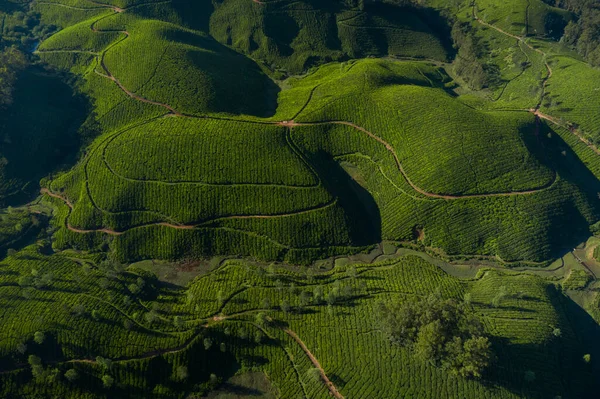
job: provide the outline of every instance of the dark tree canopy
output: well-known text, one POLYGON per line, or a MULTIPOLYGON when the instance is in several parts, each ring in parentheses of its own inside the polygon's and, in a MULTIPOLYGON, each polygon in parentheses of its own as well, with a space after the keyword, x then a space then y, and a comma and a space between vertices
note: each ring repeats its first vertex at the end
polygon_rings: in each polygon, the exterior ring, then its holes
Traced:
POLYGON ((482 373, 492 360, 493 356, 489 340, 485 335, 483 326, 467 303, 457 301, 453 299, 444 299, 437 293, 416 301, 384 303, 379 304, 379 311, 382 327, 393 343, 411 347, 415 355, 419 360, 443 367, 452 374, 467 377, 481 378, 482 373))

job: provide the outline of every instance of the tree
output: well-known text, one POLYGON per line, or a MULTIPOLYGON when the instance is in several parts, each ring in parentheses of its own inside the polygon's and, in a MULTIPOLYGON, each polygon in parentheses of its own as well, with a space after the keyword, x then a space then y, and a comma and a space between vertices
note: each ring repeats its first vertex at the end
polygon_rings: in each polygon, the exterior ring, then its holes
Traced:
POLYGON ((212 339, 208 337, 204 339, 203 342, 205 350, 209 350, 212 347, 213 343, 212 339))
POLYGON ((531 370, 527 370, 526 372, 525 370, 524 377, 525 381, 529 382, 530 383, 534 382, 536 379, 536 374, 535 372, 531 370))
POLYGON ((483 370, 490 364, 492 357, 491 345, 487 337, 478 337, 470 338, 465 341, 459 337, 454 337, 446 346, 447 355, 444 359, 444 366, 451 374, 463 377, 468 377, 481 378, 483 370))
POLYGON ((265 313, 261 312, 255 316, 255 322, 258 326, 263 327, 267 324, 267 321, 265 313))
POLYGON ((308 368, 307 374, 308 378, 314 382, 318 382, 321 380, 322 376, 320 370, 317 368, 310 368, 309 370, 308 368))
POLYGON ((313 291, 313 300, 316 305, 317 303, 317 305, 321 303, 323 299, 324 291, 323 287, 320 284, 319 286, 315 287, 313 291))
POLYGON ((335 288, 331 290, 327 295, 326 302, 327 300, 328 305, 333 305, 337 302, 338 296, 337 291, 335 288))
POLYGON ((553 334, 555 337, 560 338, 562 336, 562 332, 560 328, 557 328, 553 329, 553 334))
POLYGON ((177 381, 186 381, 189 376, 188 368, 187 367, 182 365, 177 367, 174 378, 177 381))
POLYGON ((154 310, 150 310, 150 311, 144 314, 144 318, 146 322, 150 325, 151 325, 157 322, 159 319, 158 313, 154 310))
POLYGON ((133 283, 128 285, 128 290, 135 296, 139 295, 142 291, 142 290, 137 284, 133 284, 133 283))
POLYGON ((290 310, 290 305, 288 301, 284 299, 281 303, 280 307, 281 309, 284 313, 288 313, 290 310))
POLYGON ((43 343, 45 340, 45 335, 43 332, 39 331, 38 331, 34 333, 34 342, 38 344, 39 345, 43 344, 43 343))
POLYGON ((420 328, 417 334, 417 338, 415 344, 415 354, 417 358, 424 362, 429 362, 435 365, 437 361, 441 358, 445 346, 446 338, 443 323, 439 320, 435 320, 420 328))
POLYGON ((104 277, 100 279, 98 283, 99 283, 99 285, 103 290, 107 290, 110 286, 110 282, 108 278, 104 277))
POLYGON ((355 279, 358 275, 358 273, 356 267, 353 265, 352 265, 347 269, 346 274, 346 276, 352 279, 355 279))
POLYGON ((184 326, 184 322, 180 316, 175 316, 173 320, 174 326, 178 329, 182 329, 184 326))
POLYGON ((262 307, 265 309, 270 309, 271 307, 271 302, 269 298, 268 297, 264 297, 262 301, 262 307))
POLYGON ((378 313, 382 328, 393 343, 413 348, 415 357, 423 362, 442 367, 454 375, 470 378, 479 378, 492 361, 494 357, 489 339, 484 335, 484 329, 482 324, 467 302, 450 299, 443 299, 439 292, 420 300, 388 303, 380 303, 378 313))
POLYGON ((496 308, 500 306, 501 302, 505 299, 508 294, 506 286, 500 286, 498 291, 494 297, 491 302, 491 305, 496 308))
POLYGON ((303 307, 309 305, 310 301, 310 294, 306 291, 303 290, 300 294, 299 301, 300 306, 303 307))
POLYGON ((280 292, 283 289, 284 285, 282 281, 278 279, 275 282, 275 286, 280 292))
POLYGON ((111 376, 107 374, 104 374, 102 378, 103 386, 108 389, 112 387, 114 383, 114 378, 111 376))
POLYGON ((41 360, 38 356, 32 355, 31 354, 28 358, 28 362, 31 368, 32 374, 34 378, 38 379, 43 376, 43 372, 44 372, 41 360))
POLYGON ((263 342, 264 336, 263 332, 261 331, 256 331, 254 337, 254 341, 256 344, 260 344, 263 342))
POLYGON ((16 348, 16 352, 22 355, 27 351, 27 344, 23 343, 19 343, 16 348))
POLYGON ((97 356, 96 358, 96 362, 101 365, 104 370, 109 372, 112 367, 112 360, 108 358, 104 358, 101 356, 97 356))
POLYGON ((134 324, 133 323, 130 319, 125 319, 123 323, 123 325, 126 330, 130 330, 132 329, 134 324))
POLYGON ((591 361, 591 355, 589 354, 585 354, 583 357, 583 361, 587 364, 589 364, 591 361))
POLYGON ((70 369, 66 371, 64 375, 67 380, 71 382, 73 382, 78 379, 78 374, 76 370, 74 369, 70 369))
POLYGON ((81 302, 73 307, 72 312, 75 316, 80 317, 84 317, 86 314, 86 309, 85 307, 81 302))

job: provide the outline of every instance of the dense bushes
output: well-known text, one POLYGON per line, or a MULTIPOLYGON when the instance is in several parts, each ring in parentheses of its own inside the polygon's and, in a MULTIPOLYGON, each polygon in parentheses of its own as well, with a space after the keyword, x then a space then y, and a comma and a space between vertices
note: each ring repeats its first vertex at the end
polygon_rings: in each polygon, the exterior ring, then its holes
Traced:
POLYGON ((418 360, 440 366, 452 373, 460 376, 481 378, 482 373, 489 364, 493 356, 489 339, 485 336, 483 326, 474 313, 469 303, 457 301, 453 299, 443 299, 438 292, 418 301, 380 303, 379 309, 382 327, 394 343, 411 346, 418 360))
POLYGON ((500 72, 497 66, 493 64, 483 62, 485 50, 480 43, 480 39, 475 35, 471 24, 458 21, 454 23, 452 30, 452 37, 455 46, 458 50, 454 65, 455 71, 472 89, 479 90, 484 88, 497 86, 500 82, 500 72))
POLYGON ((0 52, 0 111, 5 107, 12 104, 12 96, 18 73, 26 66, 27 62, 23 53, 13 47, 0 52))
POLYGON ((570 21, 564 30, 562 41, 568 45, 573 47, 593 65, 600 66, 600 12, 597 1, 592 0, 544 0, 548 3, 565 8, 574 12, 578 15, 579 19, 576 21, 570 21))

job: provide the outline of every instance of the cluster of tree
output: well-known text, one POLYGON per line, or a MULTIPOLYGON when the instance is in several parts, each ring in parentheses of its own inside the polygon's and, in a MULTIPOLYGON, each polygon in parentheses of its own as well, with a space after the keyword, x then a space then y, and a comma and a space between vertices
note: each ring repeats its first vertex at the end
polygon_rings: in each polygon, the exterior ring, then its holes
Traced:
POLYGON ((14 85, 16 81, 19 70, 20 71, 27 65, 27 61, 23 53, 14 47, 10 47, 1 52, 0 53, 0 109, 9 105, 12 104, 12 96, 14 85))
POLYGON ((473 27, 468 23, 457 21, 453 24, 451 35, 454 45, 454 47, 457 51, 456 58, 454 62, 454 70, 468 85, 471 89, 478 90, 489 87, 494 87, 500 84, 500 72, 498 66, 489 63, 485 63, 481 61, 486 52, 486 50, 474 33, 473 27))
POLYGON ((11 46, 17 46, 25 50, 30 50, 36 45, 34 44, 53 33, 58 29, 55 25, 46 25, 41 23, 40 18, 40 14, 32 10, 27 10, 25 5, 20 6, 13 3, 13 7, 4 11, 0 11, 0 16, 3 20, 3 30, 0 34, 0 49, 11 46))
POLYGON ((440 294, 436 293, 420 300, 414 301, 383 303, 379 304, 379 315, 382 322, 382 327, 392 342, 412 348, 416 357, 420 360, 445 369, 456 376, 480 378, 494 357, 489 339, 485 336, 482 324, 478 319, 467 301, 457 301, 453 299, 443 299, 440 294))
POLYGON ((561 41, 566 44, 574 48, 580 54, 588 60, 593 66, 600 66, 600 3, 596 0, 545 0, 549 4, 566 9, 573 12, 578 16, 578 20, 570 21, 565 28, 561 41))

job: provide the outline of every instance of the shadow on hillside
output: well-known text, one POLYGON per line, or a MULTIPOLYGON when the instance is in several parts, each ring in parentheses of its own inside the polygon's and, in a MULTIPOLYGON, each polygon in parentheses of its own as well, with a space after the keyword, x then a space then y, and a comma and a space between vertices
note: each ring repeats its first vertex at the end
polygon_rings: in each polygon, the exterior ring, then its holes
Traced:
POLYGON ((378 205, 370 193, 348 175, 346 171, 326 152, 319 150, 312 158, 313 164, 316 168, 324 186, 333 197, 337 199, 339 205, 344 211, 344 217, 347 230, 353 246, 365 246, 381 242, 381 217, 378 205))
POLYGON ((590 171, 570 147, 552 128, 545 123, 538 121, 536 126, 529 126, 521 131, 522 138, 529 152, 544 166, 557 172, 558 176, 557 184, 564 186, 552 188, 546 192, 545 198, 541 200, 541 205, 546 206, 547 220, 542 220, 545 224, 543 237, 539 237, 539 243, 545 247, 540 251, 546 260, 564 255, 565 249, 571 249, 591 235, 589 225, 600 219, 600 205, 598 198, 600 191, 600 182, 590 171), (572 187, 564 187, 566 182, 572 187))
MULTIPOLYGON (((553 285, 547 285, 548 296, 558 316, 557 324, 547 326, 550 338, 538 344, 512 344, 502 338, 492 338, 492 344, 497 358, 495 364, 485 376, 483 383, 492 386, 503 387, 524 398, 553 397, 563 397, 584 398, 593 397, 598 388, 600 368, 593 361, 590 366, 583 361, 583 354, 590 353, 593 359, 600 354, 600 328, 590 316, 567 297, 557 292, 553 285), (556 337, 549 333, 556 328, 560 329, 561 335, 556 337)), ((532 329, 531 334, 537 334, 532 329)))
POLYGON ((85 122, 92 109, 89 99, 75 92, 71 85, 67 82, 71 77, 44 69, 40 66, 30 66, 19 75, 14 91, 12 105, 0 112, 0 206, 14 205, 28 200, 30 196, 39 192, 39 179, 58 169, 68 168, 76 162, 79 151, 83 144, 97 133, 95 128, 90 124, 85 122))
POLYGON ((165 33, 166 39, 178 44, 182 44, 195 47, 192 51, 186 46, 185 59, 193 65, 193 70, 197 75, 197 80, 190 80, 185 83, 198 90, 206 89, 207 95, 199 99, 206 103, 206 111, 213 112, 222 112, 239 115, 243 114, 261 117, 269 117, 274 115, 278 105, 277 100, 280 89, 270 77, 265 74, 254 60, 231 49, 209 36, 181 30, 170 30, 165 33))

